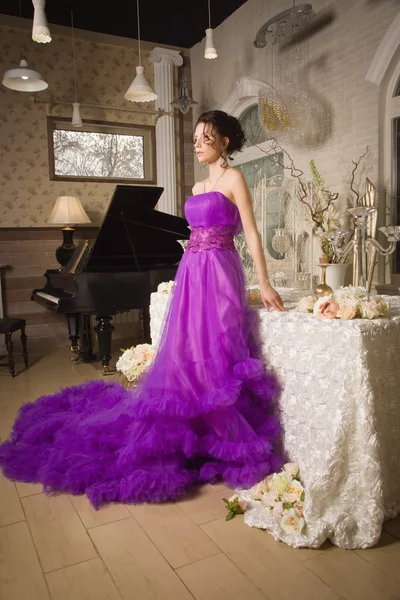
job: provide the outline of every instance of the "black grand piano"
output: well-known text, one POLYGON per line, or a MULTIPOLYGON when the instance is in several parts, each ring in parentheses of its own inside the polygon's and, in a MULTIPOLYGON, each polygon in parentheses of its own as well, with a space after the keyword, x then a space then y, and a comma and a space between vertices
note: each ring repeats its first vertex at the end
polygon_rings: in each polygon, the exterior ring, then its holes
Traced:
POLYGON ((115 314, 134 309, 141 309, 143 313, 143 333, 146 340, 150 339, 149 309, 150 295, 162 281, 174 279, 183 250, 177 240, 189 239, 190 231, 186 220, 154 209, 163 190, 159 187, 117 185, 96 239, 83 241, 76 249, 69 263, 61 270, 47 270, 45 287, 33 291, 31 299, 59 314, 66 314, 72 350, 79 350, 80 325, 82 326, 81 357, 86 362, 94 361, 90 330, 90 315, 95 315, 97 323, 95 328, 104 372, 108 372, 111 355, 111 340, 114 327, 110 321, 115 314))

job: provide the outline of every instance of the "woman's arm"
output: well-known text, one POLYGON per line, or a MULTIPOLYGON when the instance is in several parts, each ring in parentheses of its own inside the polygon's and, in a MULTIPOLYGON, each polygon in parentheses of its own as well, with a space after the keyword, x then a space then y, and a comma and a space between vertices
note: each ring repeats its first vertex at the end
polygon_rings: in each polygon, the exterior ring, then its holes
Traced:
POLYGON ((259 280, 261 297, 268 311, 270 306, 279 311, 285 311, 283 303, 279 295, 270 283, 264 254, 255 220, 250 192, 244 177, 241 172, 234 169, 230 169, 229 178, 229 182, 234 200, 238 208, 240 215, 247 244, 251 255, 254 262, 259 280))

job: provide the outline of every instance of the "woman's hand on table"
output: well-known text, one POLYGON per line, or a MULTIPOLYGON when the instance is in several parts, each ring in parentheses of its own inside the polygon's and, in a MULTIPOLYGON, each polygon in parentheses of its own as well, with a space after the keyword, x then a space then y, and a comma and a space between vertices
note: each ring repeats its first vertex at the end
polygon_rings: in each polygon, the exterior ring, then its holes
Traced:
POLYGON ((285 310, 282 299, 277 291, 273 288, 269 282, 260 285, 260 295, 264 305, 269 312, 270 307, 280 312, 284 312, 285 310))

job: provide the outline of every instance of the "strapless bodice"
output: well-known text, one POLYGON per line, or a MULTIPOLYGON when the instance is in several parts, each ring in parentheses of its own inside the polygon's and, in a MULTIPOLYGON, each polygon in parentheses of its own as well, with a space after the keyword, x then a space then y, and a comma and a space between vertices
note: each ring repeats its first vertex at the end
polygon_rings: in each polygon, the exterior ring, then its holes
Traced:
POLYGON ((185 215, 192 229, 199 227, 205 228, 216 227, 227 227, 231 228, 231 235, 237 235, 242 229, 239 211, 236 205, 225 196, 222 192, 216 191, 211 191, 193 196, 188 199, 185 204, 185 215))

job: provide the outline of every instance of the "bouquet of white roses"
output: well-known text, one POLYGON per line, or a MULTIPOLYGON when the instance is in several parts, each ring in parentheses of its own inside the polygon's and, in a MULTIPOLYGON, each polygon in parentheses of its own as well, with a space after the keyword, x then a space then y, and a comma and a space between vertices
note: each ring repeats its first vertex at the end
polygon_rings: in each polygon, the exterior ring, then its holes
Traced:
POLYGON ((116 368, 124 377, 123 384, 128 387, 134 383, 138 378, 149 366, 153 359, 155 350, 151 344, 141 344, 122 351, 124 352, 117 361, 116 368))
POLYGON ((299 479, 299 467, 293 463, 286 463, 283 467, 281 472, 272 474, 249 490, 250 496, 254 501, 259 501, 267 510, 271 511, 283 531, 288 534, 293 533, 301 533, 305 525, 303 510, 305 495, 305 491, 299 479))
POLYGON ((265 509, 272 514, 276 521, 278 521, 281 529, 286 533, 301 533, 305 526, 303 510, 305 495, 304 489, 299 479, 299 467, 293 463, 286 463, 283 467, 281 472, 272 474, 248 490, 246 490, 246 501, 238 494, 233 495, 229 500, 223 499, 228 509, 226 520, 231 520, 235 515, 244 513, 247 509, 249 504, 247 500, 251 502, 260 502, 265 509))
POLYGON ((388 317, 390 310, 389 304, 379 295, 370 296, 364 288, 355 286, 338 287, 331 295, 316 299, 310 296, 301 299, 295 308, 299 312, 307 312, 312 313, 319 318, 348 320, 356 318, 371 319, 382 317, 388 317))

